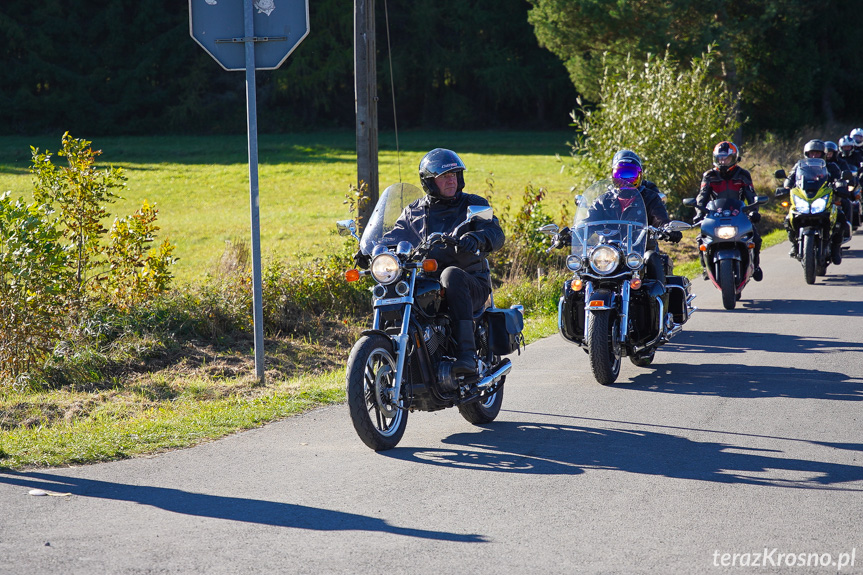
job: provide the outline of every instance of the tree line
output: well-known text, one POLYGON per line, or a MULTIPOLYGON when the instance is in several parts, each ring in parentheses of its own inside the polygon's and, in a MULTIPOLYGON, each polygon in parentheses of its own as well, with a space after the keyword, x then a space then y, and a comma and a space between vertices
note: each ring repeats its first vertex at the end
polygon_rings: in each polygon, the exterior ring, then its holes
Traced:
MULTIPOLYGON (((852 33, 863 12, 862 3, 824 0, 816 5, 798 0, 668 0, 661 2, 602 0, 412 0, 408 2, 377 2, 377 24, 379 119, 382 129, 393 125, 391 92, 395 91, 399 128, 545 128, 566 126, 579 94, 588 102, 597 100, 603 54, 610 63, 669 51, 679 62, 688 62, 712 44, 717 54, 715 74, 741 95, 741 116, 757 129, 781 130, 828 120, 857 118, 858 95, 863 91, 863 74, 857 73, 863 49, 852 33), (392 47, 392 87, 387 45, 392 47)), ((66 130, 91 136, 160 133, 242 133, 246 130, 244 74, 224 71, 189 37, 188 2, 175 0, 44 0, 37 2, 13 0, 0 4, 0 134, 31 134, 66 130)), ((269 131, 354 127, 353 48, 353 3, 349 0, 315 0, 310 2, 310 34, 279 70, 258 73, 259 129, 269 131)))

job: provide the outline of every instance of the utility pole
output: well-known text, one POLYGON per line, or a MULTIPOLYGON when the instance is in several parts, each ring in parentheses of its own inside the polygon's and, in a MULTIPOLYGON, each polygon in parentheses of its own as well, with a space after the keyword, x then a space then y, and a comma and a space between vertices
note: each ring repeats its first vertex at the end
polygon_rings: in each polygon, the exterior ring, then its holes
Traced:
POLYGON ((377 112, 375 19, 374 0, 354 0, 354 39, 355 85, 357 171, 357 186, 367 185, 366 194, 371 200, 360 205, 358 212, 360 228, 364 228, 379 197, 378 162, 378 121, 377 112))

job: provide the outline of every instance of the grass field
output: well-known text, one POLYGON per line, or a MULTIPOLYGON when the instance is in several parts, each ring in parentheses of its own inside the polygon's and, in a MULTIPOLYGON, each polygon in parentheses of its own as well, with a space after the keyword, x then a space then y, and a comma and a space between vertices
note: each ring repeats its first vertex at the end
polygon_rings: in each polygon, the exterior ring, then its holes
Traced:
MULTIPOLYGON (((177 247, 176 279, 187 282, 214 269, 228 241, 247 240, 250 229, 247 141, 245 136, 190 137, 90 138, 86 133, 71 136, 93 140, 93 148, 102 150, 102 163, 124 168, 128 177, 124 198, 112 206, 112 215, 122 216, 135 211, 145 199, 159 207, 160 238, 169 238, 177 247)), ((301 259, 336 245, 335 221, 349 216, 344 197, 356 180, 355 134, 348 131, 260 136, 259 146, 260 229, 263 258, 301 259)), ((431 147, 446 147, 456 150, 469 168, 465 175, 467 191, 484 194, 489 188, 487 178, 494 177, 494 204, 504 201, 507 195, 519 194, 528 183, 548 189, 550 199, 566 200, 572 183, 555 154, 569 160, 569 132, 407 132, 399 137, 399 154, 392 134, 380 134, 380 189, 399 180, 418 184, 417 169, 420 159, 431 147)), ((53 138, 0 138, 0 191, 12 190, 14 196, 30 196, 32 187, 29 171, 31 146, 54 152, 60 147, 60 133, 53 138)), ((55 157, 55 163, 63 166, 63 159, 55 157)))

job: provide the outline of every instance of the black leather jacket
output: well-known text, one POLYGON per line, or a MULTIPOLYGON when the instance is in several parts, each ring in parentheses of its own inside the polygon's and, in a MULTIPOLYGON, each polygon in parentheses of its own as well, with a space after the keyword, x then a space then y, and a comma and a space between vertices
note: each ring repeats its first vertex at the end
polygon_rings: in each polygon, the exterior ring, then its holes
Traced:
MULTIPOLYGON (((396 222, 394 228, 386 234, 388 239, 405 240, 416 246, 431 234, 436 232, 451 235, 466 218, 468 206, 489 206, 488 201, 481 196, 460 192, 451 199, 440 199, 427 196, 415 201, 406 207, 396 222)), ((437 259, 440 271, 450 266, 456 266, 476 277, 487 281, 490 272, 485 262, 486 255, 501 248, 504 243, 505 237, 496 216, 489 220, 475 220, 459 229, 455 236, 471 235, 477 240, 481 254, 468 253, 440 244, 433 248, 428 257, 437 259)))

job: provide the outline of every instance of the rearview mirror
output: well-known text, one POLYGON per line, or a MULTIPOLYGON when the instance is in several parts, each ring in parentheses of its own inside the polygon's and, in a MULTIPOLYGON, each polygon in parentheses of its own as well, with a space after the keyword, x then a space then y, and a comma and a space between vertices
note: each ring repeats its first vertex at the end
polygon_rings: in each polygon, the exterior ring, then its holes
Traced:
POLYGON ((544 234, 551 236, 555 235, 559 232, 559 228, 557 224, 552 223, 541 226, 543 227, 538 228, 538 231, 544 234))
POLYGON ((696 205, 696 199, 694 198, 685 198, 681 201, 683 205, 689 207, 695 207, 696 205))
POLYGON ((493 208, 489 206, 468 206, 467 211, 467 221, 470 221, 474 219, 486 220, 491 220, 493 217, 493 208))
POLYGON ((338 234, 343 237, 352 236, 359 240, 357 233, 356 222, 353 220, 342 220, 336 222, 338 234))
POLYGON ((787 177, 786 172, 782 169, 778 169, 773 174, 776 179, 784 179, 787 177))

